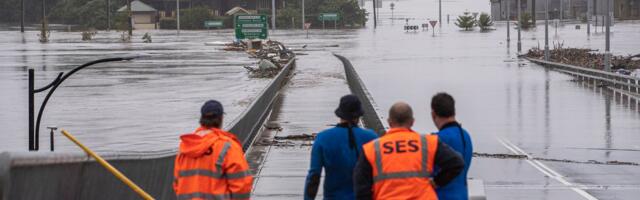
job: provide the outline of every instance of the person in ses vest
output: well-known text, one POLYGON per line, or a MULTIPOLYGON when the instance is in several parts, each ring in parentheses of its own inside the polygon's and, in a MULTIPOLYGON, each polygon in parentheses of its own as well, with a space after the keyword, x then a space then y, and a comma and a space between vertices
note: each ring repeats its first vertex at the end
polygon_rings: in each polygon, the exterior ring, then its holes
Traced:
POLYGON ((176 157, 174 169, 174 179, 173 188, 179 200, 186 199, 192 199, 196 200, 205 199, 232 199, 236 200, 249 199, 252 188, 253 179, 250 173, 248 164, 245 159, 242 147, 240 143, 233 134, 220 130, 223 123, 223 108, 219 101, 211 100, 205 103, 201 109, 200 127, 192 133, 180 136, 181 141, 178 154, 176 157))
POLYGON ((354 95, 345 95, 340 100, 339 106, 335 111, 335 115, 340 118, 340 123, 319 133, 314 141, 311 153, 311 159, 310 168, 305 182, 304 199, 309 200, 315 199, 319 187, 321 174, 323 169, 325 170, 325 178, 323 190, 324 199, 339 200, 350 200, 354 199, 353 184, 353 169, 358 159, 361 155, 362 145, 378 137, 373 131, 358 127, 359 119, 364 113, 359 99, 354 95))
POLYGON ((363 146, 363 154, 358 161, 354 173, 354 188, 356 195, 356 199, 368 200, 373 199, 400 199, 433 200, 437 199, 435 188, 445 186, 463 170, 464 163, 460 155, 439 140, 437 135, 421 135, 411 129, 414 122, 412 108, 404 102, 398 102, 391 107, 388 117, 390 128, 385 135, 380 138, 368 143, 363 146), (436 176, 432 177, 434 165, 441 170, 436 176))
MULTIPOLYGON (((465 165, 464 170, 448 184, 442 187, 437 188, 436 191, 440 200, 464 200, 468 199, 467 177, 467 173, 471 164, 473 151, 472 142, 470 136, 466 130, 462 128, 460 124, 456 121, 455 114, 455 102, 452 96, 446 93, 438 93, 432 97, 431 104, 432 113, 431 114, 435 126, 440 130, 436 133, 442 142, 448 145, 457 152, 462 155, 465 165)), ((440 173, 436 167, 436 174, 440 173)))

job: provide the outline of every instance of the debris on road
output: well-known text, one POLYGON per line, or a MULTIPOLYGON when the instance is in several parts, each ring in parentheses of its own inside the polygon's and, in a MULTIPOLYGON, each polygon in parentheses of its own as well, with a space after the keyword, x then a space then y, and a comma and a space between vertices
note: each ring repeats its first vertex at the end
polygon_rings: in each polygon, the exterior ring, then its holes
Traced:
POLYGON ((307 134, 295 135, 279 136, 275 136, 274 139, 277 140, 288 140, 307 141, 313 141, 317 135, 317 133, 312 133, 314 134, 307 134))
MULTIPOLYGON (((589 68, 604 70, 604 53, 597 53, 598 50, 582 48, 564 48, 562 42, 554 45, 554 48, 550 50, 550 61, 589 68)), ((612 56, 611 61, 612 69, 622 69, 626 71, 632 71, 635 69, 640 69, 640 54, 635 55, 623 56, 612 56)), ((529 50, 525 55, 526 57, 538 59, 544 59, 544 49, 540 49, 538 46, 529 50)))
MULTIPOLYGON (((571 163, 582 164, 586 164, 609 165, 617 165, 636 166, 640 166, 640 164, 635 162, 615 161, 617 160, 609 161, 599 161, 593 160, 583 161, 579 161, 564 159, 540 158, 542 157, 531 157, 530 159, 535 160, 541 161, 556 162, 571 163)), ((529 159, 527 155, 507 154, 497 153, 499 154, 482 153, 474 152, 473 157, 493 158, 500 159, 515 159, 522 160, 529 159)))

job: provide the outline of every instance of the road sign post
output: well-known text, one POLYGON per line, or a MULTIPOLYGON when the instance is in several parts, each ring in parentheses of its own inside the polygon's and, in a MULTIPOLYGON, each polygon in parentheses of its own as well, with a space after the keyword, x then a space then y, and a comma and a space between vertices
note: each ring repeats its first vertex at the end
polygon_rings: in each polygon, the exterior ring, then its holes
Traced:
POLYGON ((312 23, 304 23, 304 29, 306 29, 306 38, 309 38, 309 31, 311 24, 312 23))
POLYGON ((439 22, 434 20, 433 21, 429 21, 429 22, 432 27, 433 36, 435 36, 435 25, 439 22))
POLYGON ((266 39, 268 35, 268 31, 267 16, 265 15, 236 15, 234 19, 234 26, 236 39, 266 39))

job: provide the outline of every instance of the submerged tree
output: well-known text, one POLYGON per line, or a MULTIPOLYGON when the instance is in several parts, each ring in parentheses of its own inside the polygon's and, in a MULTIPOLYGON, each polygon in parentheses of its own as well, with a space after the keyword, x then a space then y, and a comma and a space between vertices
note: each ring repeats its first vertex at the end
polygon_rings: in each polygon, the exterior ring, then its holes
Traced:
POLYGON ((465 12, 464 15, 460 16, 457 18, 457 22, 455 22, 455 25, 465 30, 466 31, 472 30, 476 23, 476 19, 467 12, 465 12))
POLYGON ((482 30, 488 30, 492 29, 489 27, 493 26, 493 22, 490 16, 486 13, 481 13, 477 24, 480 28, 482 30))
POLYGON ((532 20, 531 14, 525 12, 525 13, 522 14, 521 19, 519 23, 521 24, 521 28, 523 29, 527 29, 531 28, 533 24, 531 20, 532 20))

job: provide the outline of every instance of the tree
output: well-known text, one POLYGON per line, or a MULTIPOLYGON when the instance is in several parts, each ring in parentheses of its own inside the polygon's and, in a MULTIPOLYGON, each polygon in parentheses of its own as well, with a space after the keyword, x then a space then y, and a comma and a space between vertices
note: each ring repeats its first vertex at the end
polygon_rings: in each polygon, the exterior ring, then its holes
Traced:
POLYGON ((464 15, 462 15, 457 18, 457 22, 453 23, 460 28, 465 29, 463 30, 468 31, 472 30, 476 23, 476 19, 467 12, 465 12, 464 15))
POLYGON ((524 13, 523 13, 521 17, 521 21, 519 23, 521 24, 521 28, 524 29, 528 29, 532 27, 533 23, 531 21, 532 19, 531 14, 530 14, 526 12, 524 13))
POLYGON ((484 32, 484 30, 488 30, 492 29, 489 27, 493 26, 493 22, 490 16, 486 13, 481 13, 477 24, 484 32))

